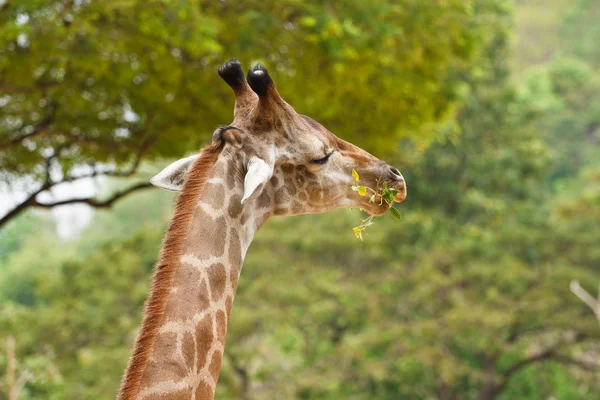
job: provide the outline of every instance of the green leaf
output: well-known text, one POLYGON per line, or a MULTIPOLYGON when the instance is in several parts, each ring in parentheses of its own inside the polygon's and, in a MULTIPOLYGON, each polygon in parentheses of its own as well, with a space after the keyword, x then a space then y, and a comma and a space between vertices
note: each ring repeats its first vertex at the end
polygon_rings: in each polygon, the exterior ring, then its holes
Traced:
POLYGON ((399 220, 401 219, 401 216, 399 212, 396 208, 392 207, 389 210, 389 211, 391 215, 394 219, 399 220))
POLYGON ((375 201, 376 194, 375 196, 375 194, 371 196, 369 200, 369 203, 374 203, 375 201))
POLYGON ((386 202, 391 203, 393 202, 393 196, 389 191, 385 191, 382 195, 383 198, 386 202))

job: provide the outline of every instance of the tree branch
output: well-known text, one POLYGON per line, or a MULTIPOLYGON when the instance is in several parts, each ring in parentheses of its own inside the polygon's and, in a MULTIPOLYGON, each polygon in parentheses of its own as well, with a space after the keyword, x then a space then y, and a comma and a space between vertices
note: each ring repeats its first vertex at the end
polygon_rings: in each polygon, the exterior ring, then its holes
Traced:
POLYGON ((506 380, 521 369, 535 362, 543 360, 548 359, 554 356, 558 346, 555 346, 548 349, 529 358, 524 359, 514 364, 509 368, 502 373, 502 377, 506 380))
POLYGON ((25 139, 29 139, 37 136, 44 135, 55 137, 63 137, 68 140, 75 142, 89 145, 104 149, 113 150, 122 150, 123 148, 132 149, 134 148, 135 144, 124 141, 114 141, 97 139, 79 135, 71 134, 59 131, 51 131, 47 129, 50 124, 42 126, 38 125, 39 128, 34 128, 33 132, 16 137, 15 137, 4 142, 0 143, 0 150, 5 150, 17 146, 25 139))
POLYGON ((556 354, 552 356, 552 360, 556 361, 563 364, 568 364, 576 366, 581 368, 587 371, 592 372, 596 371, 600 368, 600 364, 589 363, 582 360, 580 360, 564 355, 556 354))
POLYGON ((488 382, 478 396, 477 400, 489 400, 493 399, 503 391, 508 383, 511 377, 521 369, 534 363, 546 360, 550 360, 582 366, 585 365, 588 369, 593 367, 577 360, 573 360, 566 356, 557 354, 558 350, 566 345, 581 342, 587 337, 583 334, 579 334, 567 343, 560 341, 552 346, 537 354, 517 362, 505 370, 498 376, 491 375, 488 382))
POLYGON ((77 176, 68 176, 64 178, 61 182, 71 182, 80 179, 88 178, 92 178, 98 176, 121 177, 128 177, 132 176, 136 173, 143 158, 143 156, 154 140, 154 137, 144 143, 136 154, 135 158, 131 166, 128 170, 118 171, 120 170, 106 171, 102 171, 94 169, 91 173, 77 176))
MULTIPOLYGON (((25 210, 29 207, 50 208, 57 206, 70 204, 83 203, 98 208, 110 208, 116 202, 122 198, 136 191, 148 188, 152 186, 149 182, 144 182, 133 186, 125 190, 116 193, 108 199, 101 201, 91 197, 70 199, 49 203, 42 203, 37 201, 36 198, 40 193, 55 185, 55 184, 44 185, 44 186, 32 194, 25 200, 11 210, 0 219, 0 228, 25 210)), ((58 182, 63 183, 64 181, 58 182)))
POLYGON ((573 279, 570 284, 570 290, 580 299, 587 305, 589 306, 594 313, 597 319, 600 321, 600 299, 596 300, 593 296, 580 286, 579 282, 573 279))
POLYGON ((148 182, 143 182, 113 194, 109 199, 101 201, 91 197, 70 199, 48 203, 41 203, 35 200, 29 205, 33 207, 44 208, 50 208, 63 205, 81 203, 89 205, 96 208, 110 208, 116 201, 136 191, 148 188, 152 186, 152 184, 148 182))
POLYGON ((9 221, 17 216, 27 208, 31 206, 38 194, 50 188, 46 183, 42 187, 33 193, 22 202, 18 205, 12 209, 6 214, 0 218, 0 228, 9 221))
POLYGON ((4 149, 12 147, 17 145, 21 143, 22 141, 47 132, 47 128, 52 124, 54 117, 53 113, 44 119, 35 126, 32 132, 19 136, 10 139, 4 142, 0 143, 0 149, 4 149))
POLYGON ((37 86, 33 87, 19 86, 11 84, 4 82, 0 82, 0 88, 4 92, 8 94, 15 94, 32 93, 41 91, 45 91, 48 88, 59 85, 58 82, 47 83, 43 83, 37 86))
POLYGON ((50 203, 41 203, 37 201, 37 196, 41 193, 53 187, 63 183, 73 182, 80 179, 91 178, 99 176, 120 177, 132 177, 137 171, 145 153, 157 137, 151 137, 146 140, 135 155, 135 158, 130 168, 122 171, 117 170, 109 171, 104 171, 94 170, 90 173, 77 176, 65 176, 62 180, 55 182, 52 181, 50 171, 52 161, 56 159, 64 148, 68 148, 72 143, 63 144, 53 155, 45 159, 45 178, 42 186, 0 219, 0 227, 29 207, 49 208, 60 205, 79 203, 84 203, 96 208, 109 208, 119 199, 135 191, 150 187, 151 183, 140 183, 124 191, 117 193, 107 200, 103 201, 99 201, 93 198, 87 198, 71 199, 50 203))

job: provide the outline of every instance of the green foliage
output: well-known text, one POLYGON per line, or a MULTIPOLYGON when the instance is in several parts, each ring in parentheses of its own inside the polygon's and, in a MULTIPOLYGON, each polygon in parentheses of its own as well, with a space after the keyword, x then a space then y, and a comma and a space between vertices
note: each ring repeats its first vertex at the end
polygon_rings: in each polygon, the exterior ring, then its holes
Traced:
POLYGON ((574 58, 557 58, 543 68, 536 69, 527 73, 520 100, 524 104, 536 104, 538 113, 545 115, 536 121, 537 130, 543 134, 554 151, 554 164, 550 182, 577 175, 577 171, 586 166, 598 162, 596 143, 600 140, 600 100, 597 95, 600 90, 600 76, 587 62, 574 58))
POLYGON ((516 72, 527 70, 530 66, 543 64, 554 55, 563 51, 567 48, 562 42, 561 30, 565 15, 569 14, 578 0, 519 0, 515 17, 515 56, 512 62, 516 72))
POLYGON ((600 2, 597 0, 577 0, 569 10, 563 21, 561 32, 563 40, 561 48, 565 48, 568 53, 588 62, 596 68, 600 68, 600 50, 597 45, 600 38, 600 28, 597 22, 600 18, 600 2))
POLYGON ((5 228, 0 231, 0 262, 5 261, 9 255, 23 249, 25 245, 24 241, 40 228, 47 231, 47 224, 43 223, 46 221, 40 215, 28 214, 19 219, 19 220, 7 225, 5 228))
POLYGON ((23 398, 113 398, 131 348, 139 322, 143 302, 147 295, 150 272, 156 260, 157 251, 163 232, 164 221, 167 216, 164 202, 156 194, 146 193, 126 201, 112 214, 96 218, 94 228, 87 231, 82 242, 69 245, 56 242, 54 235, 48 232, 31 235, 25 246, 27 251, 13 253, 2 267, 0 286, 3 298, 0 313, 0 338, 15 332, 18 352, 24 368, 28 368, 36 378, 27 385, 23 398), (135 228, 120 225, 128 222, 133 210, 142 206, 147 213, 137 218, 135 228), (156 215, 162 215, 160 224, 156 224, 156 215), (40 364, 35 370, 30 366, 40 364))
MULTIPOLYGON (((225 399, 538 399, 593 399, 600 390, 597 362, 600 342, 598 323, 590 309, 568 290, 573 278, 594 295, 600 279, 600 167, 598 163, 598 70, 593 49, 558 54, 555 43, 572 39, 569 28, 593 32, 587 14, 560 2, 518 2, 517 23, 538 14, 551 35, 529 36, 528 41, 554 51, 552 59, 532 57, 518 46, 519 74, 512 77, 508 68, 507 13, 503 2, 405 2, 399 7, 386 2, 349 2, 325 7, 286 1, 262 4, 250 12, 241 4, 206 3, 198 16, 182 6, 183 21, 207 18, 215 23, 194 29, 215 29, 221 46, 202 68, 212 68, 226 54, 249 56, 260 44, 278 72, 281 91, 305 112, 330 119, 332 128, 352 127, 345 131, 377 149, 405 134, 435 133, 440 139, 424 150, 427 135, 397 142, 403 153, 391 155, 402 163, 410 195, 401 205, 402 223, 383 217, 364 243, 348 241, 345 232, 357 216, 345 209, 323 215, 271 219, 261 230, 247 256, 235 301, 217 397, 225 399), (448 84, 461 107, 444 124, 437 117, 435 130, 429 122, 431 94, 448 84), (455 24, 456 32, 482 33, 473 43, 468 40, 452 54, 464 54, 464 61, 449 67, 440 51, 458 36, 431 35, 434 26, 444 30, 455 24), (409 42, 386 43, 375 37, 392 37, 400 28, 409 42), (343 112, 341 105, 351 98, 360 114, 343 112), (392 119, 404 128, 388 130, 392 119), (406 55, 392 52, 401 43, 406 55), (358 118, 335 122, 340 115, 358 118), (374 98, 384 92, 391 98, 374 98)), ((136 332, 172 196, 150 191, 121 202, 111 213, 99 215, 77 242, 59 243, 36 215, 22 216, 0 233, 0 340, 10 334, 16 336, 19 367, 31 370, 36 378, 25 386, 22 399, 113 398, 136 332)), ((196 143, 191 122, 212 124, 231 97, 205 98, 190 88, 218 89, 199 72, 197 82, 187 80, 173 100, 179 108, 169 111, 160 104, 164 95, 155 78, 143 82, 157 92, 138 92, 136 113, 154 101, 159 116, 182 111, 182 129, 158 140, 152 151, 162 155, 158 142, 174 140, 173 154, 196 143), (216 112, 214 121, 189 112, 181 93, 216 112)), ((168 9, 167 2, 151 2, 142 13, 136 0, 95 4, 81 10, 128 16, 120 23, 148 33, 154 39, 171 40, 196 57, 211 46, 208 39, 191 46, 184 33, 187 24, 153 18, 168 9), (160 32, 166 23, 169 35, 160 32)), ((155 62, 182 78, 182 63, 167 50, 155 62)), ((139 54, 140 69, 150 66, 148 53, 139 54)), ((570 4, 587 11, 593 2, 574 1, 570 4)), ((118 33, 107 46, 124 46, 118 33)), ((133 84, 124 81, 123 93, 135 92, 133 84)), ((42 8, 45 2, 22 3, 42 8)), ((9 24, 2 30, 25 29, 9 24)), ((0 355, 0 371, 4 371, 5 359, 0 355)), ((63 29, 60 24, 45 29, 63 29)))
POLYGON ((430 3, 414 0, 399 5, 394 2, 330 2, 315 4, 296 0, 228 3, 208 1, 194 2, 149 1, 73 2, 45 2, 31 0, 8 3, 0 16, 0 105, 0 165, 2 181, 30 175, 41 183, 46 177, 45 159, 53 155, 52 176, 81 176, 81 166, 127 165, 137 158, 178 157, 206 143, 215 127, 230 120, 232 95, 214 71, 223 61, 235 55, 247 64, 258 59, 268 63, 284 96, 302 112, 316 117, 337 133, 380 152, 389 150, 388 141, 407 136, 427 143, 433 136, 430 127, 452 115, 460 88, 449 76, 468 70, 493 31, 504 28, 505 0, 468 1, 454 0, 430 3), (382 134, 368 137, 375 125, 382 134), (430 36, 431 26, 442 34, 430 36), (387 101, 377 101, 383 93, 387 101))

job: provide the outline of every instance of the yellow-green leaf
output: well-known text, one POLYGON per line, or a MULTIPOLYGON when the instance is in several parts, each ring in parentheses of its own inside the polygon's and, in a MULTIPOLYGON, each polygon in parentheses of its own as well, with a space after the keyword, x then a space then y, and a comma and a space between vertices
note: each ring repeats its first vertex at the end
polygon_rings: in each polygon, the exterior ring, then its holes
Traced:
POLYGON ((352 176, 355 182, 358 183, 359 179, 359 174, 355 171, 357 170, 352 169, 352 176))
POLYGON ((354 235, 355 233, 356 238, 360 239, 362 242, 362 230, 365 228, 358 227, 354 227, 353 229, 354 235))

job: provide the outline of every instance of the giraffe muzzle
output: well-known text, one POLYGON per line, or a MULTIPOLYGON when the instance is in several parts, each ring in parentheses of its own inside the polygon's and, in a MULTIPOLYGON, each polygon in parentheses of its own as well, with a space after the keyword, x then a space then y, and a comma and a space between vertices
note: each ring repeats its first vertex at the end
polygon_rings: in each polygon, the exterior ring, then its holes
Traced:
POLYGON ((406 183, 403 176, 398 169, 392 166, 388 166, 389 174, 389 178, 388 185, 395 189, 399 192, 394 198, 394 202, 401 202, 405 200, 407 193, 406 183))

